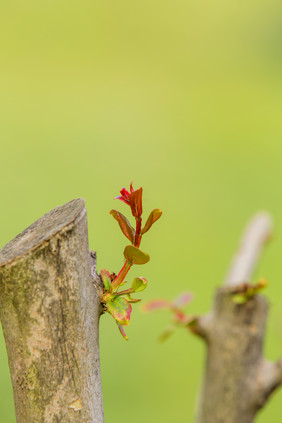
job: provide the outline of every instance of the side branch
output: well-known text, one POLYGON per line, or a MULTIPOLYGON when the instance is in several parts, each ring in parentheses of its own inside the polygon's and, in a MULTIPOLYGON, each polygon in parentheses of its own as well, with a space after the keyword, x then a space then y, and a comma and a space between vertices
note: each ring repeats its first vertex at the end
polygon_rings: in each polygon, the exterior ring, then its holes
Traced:
POLYGON ((194 320, 192 320, 188 327, 191 333, 203 339, 204 341, 208 341, 210 335, 213 322, 213 318, 211 313, 201 316, 196 316, 194 320))
POLYGON ((266 213, 258 213, 251 221, 247 227, 241 241, 240 247, 232 262, 230 269, 225 281, 225 285, 233 286, 244 282, 248 282, 250 279, 261 253, 262 248, 266 241, 270 238, 272 230, 272 222, 270 216, 266 213))
POLYGON ((272 362, 265 360, 263 360, 259 373, 258 378, 258 383, 255 387, 255 397, 257 404, 258 408, 260 408, 266 403, 268 399, 274 391, 282 385, 282 358, 276 362, 272 362))

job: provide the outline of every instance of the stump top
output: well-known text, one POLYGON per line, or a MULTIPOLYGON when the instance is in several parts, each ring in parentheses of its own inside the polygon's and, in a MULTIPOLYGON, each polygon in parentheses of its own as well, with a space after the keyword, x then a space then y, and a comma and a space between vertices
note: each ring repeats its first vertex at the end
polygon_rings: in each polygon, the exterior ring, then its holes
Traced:
POLYGON ((79 217, 86 212, 85 201, 81 198, 77 198, 61 206, 59 206, 50 211, 36 221, 7 244, 0 250, 0 267, 14 260, 19 257, 24 255, 40 246, 44 242, 50 239, 63 229, 73 223, 79 217))

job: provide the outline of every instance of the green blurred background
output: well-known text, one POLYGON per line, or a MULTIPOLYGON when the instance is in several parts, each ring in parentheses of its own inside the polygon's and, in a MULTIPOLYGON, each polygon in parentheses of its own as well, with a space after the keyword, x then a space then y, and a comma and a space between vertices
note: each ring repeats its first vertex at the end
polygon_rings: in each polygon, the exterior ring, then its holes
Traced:
MULTIPOLYGON (((47 211, 76 197, 84 197, 87 203, 90 245, 98 253, 98 267, 118 271, 122 263, 122 253, 126 241, 109 213, 113 207, 125 212, 126 206, 113 200, 120 188, 134 180, 135 187, 143 186, 145 216, 155 207, 161 208, 165 214, 144 239, 143 249, 151 254, 150 264, 132 270, 130 277, 144 275, 150 284, 142 297, 147 300, 157 297, 172 298, 186 289, 194 292, 195 298, 190 308, 191 314, 209 310, 215 287, 221 283, 243 228, 252 215, 260 209, 271 211, 275 222, 275 235, 260 264, 256 277, 265 276, 271 283, 266 293, 271 304, 266 345, 267 358, 276 359, 282 352, 282 214, 281 191, 282 169, 282 2, 277 0, 224 1, 192 0, 97 1, 11 0, 0 4, 0 112, 1 246, 47 211)), ((205 355, 202 343, 181 330, 162 346, 156 340, 170 319, 165 311, 144 316, 136 305, 128 331, 129 342, 123 341, 110 315, 103 317, 101 323, 101 359, 106 422, 192 423, 205 355)), ((15 423, 12 395, 4 342, 0 340, 0 423, 15 423)), ((280 423, 282 393, 278 392, 259 416, 258 423, 280 423)))

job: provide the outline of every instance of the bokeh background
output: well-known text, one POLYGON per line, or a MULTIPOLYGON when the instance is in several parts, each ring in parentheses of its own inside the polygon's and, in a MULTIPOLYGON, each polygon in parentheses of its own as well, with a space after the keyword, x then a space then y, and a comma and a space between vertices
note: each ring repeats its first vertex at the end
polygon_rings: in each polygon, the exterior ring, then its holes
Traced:
MULTIPOLYGON (((254 278, 265 276, 270 284, 266 292, 271 305, 265 353, 269 359, 277 359, 282 351, 282 141, 282 2, 277 0, 215 1, 176 0, 60 1, 14 0, 0 3, 0 169, 1 187, 0 230, 2 246, 47 211, 76 197, 85 197, 88 210, 90 246, 98 253, 98 267, 118 271, 122 263, 122 251, 127 242, 109 212, 113 207, 125 212, 127 207, 113 198, 134 179, 135 187, 143 186, 145 216, 154 208, 161 208, 165 214, 144 239, 143 249, 151 254, 150 264, 131 270, 131 277, 144 275, 150 283, 142 297, 147 300, 158 297, 169 298, 188 290, 194 293, 195 299, 189 308, 192 314, 209 310, 215 288, 222 282, 244 225, 257 210, 269 210, 275 222, 275 232, 254 278)), ((162 312, 145 316, 136 305, 128 330, 130 342, 123 341, 111 316, 103 316, 101 323, 101 359, 106 422, 193 423, 205 354, 202 343, 182 330, 162 345, 156 339, 169 321, 169 314, 162 312)), ((3 338, 0 340, 0 423, 15 423, 11 386, 3 338)), ((280 423, 282 392, 278 392, 256 420, 260 423, 280 423)))

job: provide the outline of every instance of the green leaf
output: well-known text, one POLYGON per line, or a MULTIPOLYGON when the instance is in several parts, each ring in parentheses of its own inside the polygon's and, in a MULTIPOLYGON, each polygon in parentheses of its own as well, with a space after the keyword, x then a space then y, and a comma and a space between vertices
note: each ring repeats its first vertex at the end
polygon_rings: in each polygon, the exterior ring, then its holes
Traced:
POLYGON ((268 286, 268 283, 266 279, 263 278, 262 277, 254 287, 254 294, 260 293, 260 292, 268 286))
POLYGON ((111 282, 110 273, 105 269, 101 269, 101 276, 104 286, 107 292, 108 290, 108 293, 111 289, 111 282))
POLYGON ((134 243, 135 235, 135 231, 126 217, 121 213, 115 210, 111 210, 110 213, 119 224, 120 227, 124 235, 130 240, 132 244, 134 243))
POLYGON ((267 280, 266 280, 262 278, 258 282, 258 283, 253 285, 249 284, 245 284, 244 283, 242 292, 235 292, 235 293, 232 297, 232 301, 237 304, 243 304, 245 303, 255 295, 259 294, 262 290, 266 288, 268 284, 267 280))
POLYGON ((131 287, 134 292, 140 292, 144 290, 146 288, 147 284, 147 280, 145 278, 141 277, 136 277, 133 282, 131 287))
POLYGON ((122 325, 127 325, 129 324, 132 307, 130 303, 125 299, 121 297, 115 297, 114 299, 107 303, 107 308, 109 312, 114 318, 116 321, 122 325))
POLYGON ((145 253, 135 246, 129 245, 130 246, 126 246, 124 252, 124 257, 128 260, 133 264, 139 264, 139 265, 147 263, 150 259, 150 256, 146 253, 145 253))
POLYGON ((160 342, 164 342, 165 341, 174 333, 177 328, 175 325, 172 324, 168 326, 163 332, 160 336, 159 339, 160 342))
POLYGON ((191 317, 190 320, 188 320, 186 325, 188 325, 186 326, 192 328, 196 326, 199 319, 197 318, 199 317, 191 317))
POLYGON ((142 228, 141 234, 143 234, 147 232, 150 229, 154 222, 156 222, 161 216, 162 215, 162 211, 159 209, 154 209, 150 214, 143 229, 142 228))
POLYGON ((240 294, 236 294, 232 296, 232 301, 236 304, 243 304, 247 302, 248 301, 248 297, 246 295, 240 294))
POLYGON ((127 297, 127 301, 130 303, 137 303, 141 301, 141 299, 133 299, 129 294, 125 297, 127 297))

